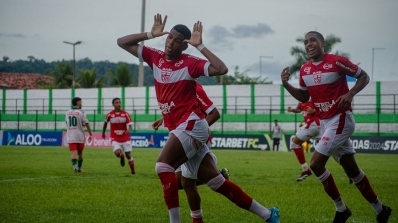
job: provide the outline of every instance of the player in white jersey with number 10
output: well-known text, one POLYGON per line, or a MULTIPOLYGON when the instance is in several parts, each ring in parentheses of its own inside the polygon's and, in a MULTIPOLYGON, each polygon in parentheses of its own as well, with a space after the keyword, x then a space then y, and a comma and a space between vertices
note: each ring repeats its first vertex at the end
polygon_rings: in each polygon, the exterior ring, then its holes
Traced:
POLYGON ((66 135, 69 146, 71 153, 71 158, 74 172, 79 173, 83 172, 82 166, 83 160, 83 151, 85 142, 85 138, 84 127, 86 127, 89 133, 88 141, 91 142, 92 132, 88 121, 85 113, 81 110, 82 106, 82 101, 80 97, 76 97, 72 99, 73 109, 66 112, 66 116, 65 121, 66 121, 67 133, 66 135))

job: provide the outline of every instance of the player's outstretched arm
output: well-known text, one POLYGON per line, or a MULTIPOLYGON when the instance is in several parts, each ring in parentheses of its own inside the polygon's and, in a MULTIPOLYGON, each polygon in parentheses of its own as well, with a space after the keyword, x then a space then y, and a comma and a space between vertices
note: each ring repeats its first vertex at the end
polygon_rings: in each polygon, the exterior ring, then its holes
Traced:
POLYGON ((284 87, 294 98, 301 102, 306 102, 309 100, 310 96, 308 91, 304 91, 300 89, 294 87, 288 83, 290 76, 290 74, 289 67, 285 67, 287 68, 284 68, 281 74, 281 80, 284 87))
POLYGON ((104 122, 102 132, 102 138, 105 139, 105 132, 107 128, 107 122, 104 122))
POLYGON ((163 118, 160 119, 153 122, 152 127, 154 130, 158 130, 158 128, 162 125, 163 121, 163 118))
POLYGON ((166 31, 164 31, 164 28, 167 20, 167 16, 166 15, 163 21, 162 18, 160 14, 158 12, 158 14, 154 16, 154 24, 150 32, 141 33, 133 34, 122 37, 117 40, 117 44, 122 48, 130 53, 135 56, 138 57, 138 43, 142 41, 150 39, 170 33, 166 31))
POLYGON ((215 55, 207 48, 203 45, 202 40, 202 32, 203 28, 202 23, 199 21, 194 24, 193 31, 191 37, 192 38, 188 40, 184 40, 184 42, 186 42, 198 49, 207 59, 210 63, 209 70, 209 74, 210 76, 223 75, 227 73, 228 73, 228 69, 224 62, 215 55))
POLYGON ((89 142, 91 142, 92 138, 92 133, 90 125, 89 125, 87 122, 86 127, 89 133, 89 142))
POLYGON ((296 108, 295 108, 288 107, 287 111, 288 109, 288 112, 299 113, 301 112, 301 108, 300 103, 299 103, 296 108))

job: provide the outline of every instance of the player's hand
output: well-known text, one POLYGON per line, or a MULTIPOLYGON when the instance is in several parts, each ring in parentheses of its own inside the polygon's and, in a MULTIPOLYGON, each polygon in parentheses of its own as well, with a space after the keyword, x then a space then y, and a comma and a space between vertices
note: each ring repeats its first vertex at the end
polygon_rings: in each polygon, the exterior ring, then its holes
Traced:
POLYGON ((162 125, 163 119, 158 119, 160 120, 155 120, 157 121, 153 122, 152 127, 154 130, 158 130, 158 128, 162 125))
POLYGON ((336 100, 336 105, 337 103, 338 107, 343 108, 347 108, 352 105, 351 104, 351 103, 353 99, 354 95, 350 95, 352 94, 349 92, 347 92, 347 93, 341 96, 336 100))
POLYGON ((105 139, 105 133, 102 133, 102 139, 105 139))
POLYGON ((289 106, 287 109, 288 112, 292 112, 292 108, 289 106))
POLYGON ((164 29, 167 19, 167 14, 165 17, 163 21, 162 22, 162 17, 158 12, 154 17, 154 23, 151 32, 153 36, 153 37, 157 37, 162 36, 169 33, 170 32, 164 31, 164 29))
POLYGON ((92 140, 92 138, 91 134, 88 138, 88 139, 89 144, 92 140))
POLYGON ((285 67, 287 68, 284 68, 281 74, 281 80, 283 84, 284 84, 288 82, 290 78, 290 74, 289 67, 285 67))
POLYGON ((126 130, 125 133, 127 135, 131 134, 130 133, 130 130, 126 130))
POLYGON ((192 37, 188 40, 184 40, 183 42, 189 43, 191 45, 195 47, 200 46, 198 45, 202 44, 202 33, 203 27, 201 22, 199 21, 195 23, 193 29, 191 36, 192 37))

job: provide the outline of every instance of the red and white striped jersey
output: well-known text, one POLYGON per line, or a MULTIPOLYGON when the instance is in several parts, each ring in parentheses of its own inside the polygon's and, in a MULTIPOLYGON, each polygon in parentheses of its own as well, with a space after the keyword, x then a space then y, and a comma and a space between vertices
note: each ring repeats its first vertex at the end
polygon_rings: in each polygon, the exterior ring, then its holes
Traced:
POLYGON ((196 94, 199 105, 202 111, 207 115, 215 108, 215 106, 211 100, 209 98, 201 85, 197 82, 196 87, 196 94))
POLYGON ((309 107, 313 109, 316 109, 314 104, 310 101, 304 103, 300 102, 300 107, 302 115, 303 113, 304 121, 306 124, 307 125, 304 127, 308 129, 312 122, 314 122, 318 125, 316 126, 320 126, 320 121, 316 113, 312 114, 310 114, 307 112, 307 108, 309 107))
POLYGON ((81 110, 79 109, 72 109, 68 111, 67 110, 65 119, 66 123, 67 131, 67 143, 85 143, 85 138, 84 127, 89 123, 85 113, 81 110))
POLYGON ((206 116, 201 111, 197 101, 196 92, 196 83, 195 79, 201 76, 208 76, 208 68, 210 64, 207 60, 204 60, 187 54, 183 54, 177 59, 170 61, 167 60, 164 52, 156 49, 140 45, 139 44, 138 56, 141 61, 144 61, 152 68, 154 77, 154 82, 158 104, 164 119, 164 126, 168 128, 170 131, 175 129, 178 125, 187 120, 192 119, 202 119, 206 116))
POLYGON ((126 142, 131 140, 129 134, 125 134, 127 129, 128 129, 128 126, 133 124, 131 119, 129 113, 123 110, 119 111, 121 112, 116 112, 115 110, 111 110, 106 116, 105 122, 110 123, 110 129, 111 139, 112 141, 121 142, 126 142))
POLYGON ((361 68, 354 64, 346 58, 341 56, 337 56, 332 54, 325 54, 324 60, 316 63, 309 61, 302 66, 300 70, 300 90, 308 90, 312 101, 316 108, 320 119, 326 119, 335 116, 335 115, 347 110, 352 110, 352 107, 346 108, 339 108, 336 103, 336 100, 341 96, 345 94, 349 91, 347 82, 346 75, 356 78, 361 72, 361 68))

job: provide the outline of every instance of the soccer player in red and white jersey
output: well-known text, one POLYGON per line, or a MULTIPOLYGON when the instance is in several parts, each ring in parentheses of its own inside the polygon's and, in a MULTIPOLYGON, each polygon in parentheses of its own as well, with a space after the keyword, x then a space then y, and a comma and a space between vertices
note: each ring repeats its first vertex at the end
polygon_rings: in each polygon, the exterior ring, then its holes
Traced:
POLYGON ((351 212, 344 203, 341 197, 332 175, 325 167, 330 155, 337 160, 341 165, 346 173, 353 181, 364 198, 371 204, 377 216, 377 222, 387 222, 392 210, 391 208, 382 204, 372 188, 366 175, 358 166, 354 157, 355 151, 350 141, 350 137, 353 133, 355 129, 355 122, 352 113, 351 103, 354 96, 364 88, 369 83, 369 77, 367 73, 344 57, 325 53, 324 50, 325 43, 324 38, 319 32, 311 31, 305 35, 304 45, 307 53, 311 60, 304 64, 300 70, 300 88, 296 88, 288 83, 290 75, 288 66, 281 73, 282 84, 289 93, 299 101, 304 102, 308 101, 310 97, 315 106, 321 121, 321 129, 322 135, 321 139, 315 148, 315 151, 312 157, 310 166, 312 170, 324 187, 325 192, 331 197, 334 202, 336 208, 336 212, 334 222, 346 222, 351 215, 351 212), (346 75, 356 78, 357 80, 354 86, 349 90, 346 75))
MULTIPOLYGON (((151 32, 133 34, 118 39, 119 46, 148 64, 153 71, 157 99, 164 119, 164 124, 170 131, 169 137, 158 158, 155 168, 163 187, 164 198, 169 211, 170 223, 180 222, 180 217, 178 191, 178 183, 175 177, 175 169, 187 161, 186 166, 193 167, 200 163, 198 178, 205 182, 211 189, 225 196, 238 206, 256 214, 268 222, 279 222, 279 211, 275 208, 267 209, 246 194, 240 187, 223 177, 215 166, 214 161, 209 154, 209 149, 206 144, 208 137, 209 128, 203 113, 198 105, 196 95, 196 77, 222 75, 227 73, 228 69, 223 62, 202 44, 202 26, 201 22, 194 23, 193 33, 184 25, 176 25, 168 32, 163 31, 168 16, 162 20, 161 15, 157 14, 154 18, 154 23, 151 32), (139 42, 161 36, 167 34, 164 51, 158 50, 138 44, 139 42), (188 47, 188 43, 198 49, 208 61, 183 53, 188 47)), ((191 213, 191 215, 201 217, 202 213, 191 213)))
POLYGON ((67 135, 66 133, 67 140, 71 153, 72 165, 75 173, 79 173, 83 172, 82 166, 83 160, 83 154, 85 139, 84 127, 86 127, 89 133, 88 141, 91 142, 92 134, 90 126, 85 113, 81 110, 82 106, 82 99, 78 97, 72 98, 72 103, 73 109, 66 112, 66 116, 65 118, 67 130, 67 135))
POLYGON ((320 121, 316 114, 316 110, 314 104, 310 101, 303 103, 299 102, 296 108, 288 107, 287 111, 295 113, 302 113, 304 120, 304 125, 300 127, 290 145, 290 149, 294 151, 297 158, 302 167, 302 171, 300 176, 296 181, 301 181, 312 174, 312 173, 308 166, 304 155, 303 148, 301 147, 303 143, 311 138, 315 138, 319 135, 320 125, 320 121))
POLYGON ((110 123, 110 131, 111 139, 113 147, 113 151, 116 157, 120 158, 120 163, 122 167, 126 164, 124 159, 126 154, 126 158, 127 157, 131 172, 131 174, 135 174, 134 163, 133 158, 131 154, 132 148, 131 142, 130 133, 133 124, 131 119, 129 113, 121 109, 121 102, 120 98, 114 98, 112 101, 112 105, 114 106, 114 110, 110 111, 106 116, 105 121, 103 125, 102 138, 105 139, 105 132, 107 128, 107 124, 110 123))
MULTIPOLYGON (((187 196, 188 202, 192 213, 202 213, 201 206, 201 201, 197 186, 203 184, 203 181, 197 179, 197 176, 199 165, 198 165, 193 168, 194 172, 187 171, 190 169, 183 164, 175 170, 175 174, 177 181, 179 184, 179 189, 184 189, 187 196)), ((206 114, 206 120, 210 126, 216 122, 220 117, 220 113, 213 103, 208 97, 202 86, 197 82, 196 87, 196 94, 199 106, 200 106, 202 111, 206 114)), ((163 124, 163 117, 152 124, 153 129, 156 130, 163 124)), ((225 179, 229 179, 228 169, 224 168, 219 171, 225 179)), ((198 216, 192 214, 193 221, 200 222, 200 218, 202 218, 202 215, 198 216)), ((209 132, 209 137, 207 143, 208 147, 211 148, 211 136, 209 132)), ((217 164, 217 158, 211 151, 210 154, 214 160, 215 164, 217 164)))

